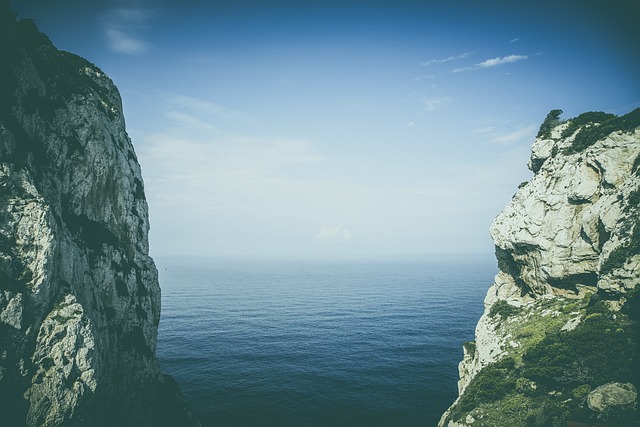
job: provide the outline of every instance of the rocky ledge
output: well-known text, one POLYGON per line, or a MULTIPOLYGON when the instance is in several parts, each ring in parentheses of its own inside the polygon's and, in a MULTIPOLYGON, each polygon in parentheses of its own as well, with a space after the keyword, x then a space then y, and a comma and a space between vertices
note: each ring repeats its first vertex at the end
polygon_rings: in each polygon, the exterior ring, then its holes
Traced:
POLYGON ((125 128, 120 96, 112 81, 97 67, 78 56, 57 50, 30 20, 17 21, 3 1, 0 7, 0 378, 1 424, 14 426, 137 425, 195 425, 174 381, 162 374, 155 356, 157 330, 160 313, 160 292, 155 265, 148 254, 148 218, 140 167, 125 128))
POLYGON ((640 426, 636 391, 640 383, 639 339, 640 229, 640 113, 639 109, 620 117, 599 112, 586 113, 566 121, 560 120, 561 110, 554 110, 547 116, 533 145, 529 166, 535 175, 530 181, 522 184, 510 203, 494 221, 490 231, 496 247, 499 271, 486 296, 484 313, 477 324, 475 340, 464 345, 464 358, 460 364, 459 397, 441 419, 439 426, 548 426, 585 425, 640 426))

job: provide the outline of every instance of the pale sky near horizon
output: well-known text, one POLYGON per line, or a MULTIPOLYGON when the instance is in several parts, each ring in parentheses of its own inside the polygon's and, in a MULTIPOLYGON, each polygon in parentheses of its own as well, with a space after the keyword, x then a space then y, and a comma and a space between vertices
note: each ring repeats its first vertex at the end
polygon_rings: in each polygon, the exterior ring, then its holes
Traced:
POLYGON ((553 2, 395 1, 157 1, 135 0, 82 2, 75 0, 52 2, 13 0, 12 7, 22 17, 32 18, 58 48, 76 53, 96 64, 114 80, 122 95, 127 126, 142 167, 150 213, 152 255, 195 255, 306 257, 371 257, 413 254, 492 252, 488 226, 511 198, 520 182, 531 179, 526 163, 538 127, 550 109, 563 108, 565 119, 593 109, 622 115, 640 106, 640 69, 638 8, 633 1, 557 1, 553 2))

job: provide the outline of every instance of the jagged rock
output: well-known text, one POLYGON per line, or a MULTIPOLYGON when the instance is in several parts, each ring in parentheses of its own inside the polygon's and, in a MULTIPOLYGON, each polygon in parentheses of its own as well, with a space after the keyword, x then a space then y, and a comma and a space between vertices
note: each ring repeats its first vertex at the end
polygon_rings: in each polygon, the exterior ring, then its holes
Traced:
MULTIPOLYGON (((599 267, 616 243, 616 237, 625 217, 622 211, 623 203, 637 187, 638 179, 632 172, 632 160, 640 154, 639 131, 630 134, 614 135, 606 138, 584 152, 547 158, 531 181, 515 195, 511 202, 496 219, 490 230, 497 249, 502 255, 519 287, 527 294, 543 295, 551 293, 567 295, 596 291, 599 275, 599 267)), ((569 141, 561 139, 555 143, 559 149, 566 149, 569 141)), ((638 282, 637 276, 634 281, 626 283, 633 288, 638 282)))
POLYGON ((36 346, 32 359, 34 374, 31 386, 27 392, 30 403, 27 418, 27 425, 63 425, 70 420, 75 412, 84 405, 85 399, 90 399, 96 390, 97 384, 96 376, 95 343, 93 330, 90 319, 84 315, 84 310, 73 294, 65 295, 63 302, 48 314, 40 326, 36 340, 36 346), (65 383, 66 387, 59 386, 65 383))
MULTIPOLYGON (((160 311, 160 293, 155 266, 148 253, 148 215, 140 168, 130 140, 126 132, 120 97, 111 80, 96 66, 72 54, 58 50, 29 20, 17 22, 3 1, 0 10, 0 397, 2 403, 1 425, 59 426, 90 425, 151 425, 151 420, 166 411, 165 379, 154 356, 160 311)), ((184 415, 176 425, 192 425, 196 421, 184 415)), ((183 414, 189 413, 182 401, 183 414)))
MULTIPOLYGON (((460 363, 459 397, 441 418, 439 425, 452 427, 472 424, 476 426, 503 425, 508 418, 510 425, 549 425, 570 420, 567 404, 579 413, 580 400, 575 396, 586 396, 589 386, 605 367, 597 353, 607 351, 583 336, 587 333, 598 334, 598 340, 628 346, 611 354, 628 372, 638 361, 637 319, 630 315, 637 305, 628 307, 640 283, 640 109, 621 117, 599 113, 586 113, 563 123, 550 113, 533 145, 529 166, 535 176, 520 188, 506 208, 496 218, 490 230, 496 249, 499 271, 485 298, 485 310, 476 327, 473 351, 466 345, 463 359, 460 363), (533 390, 542 390, 527 374, 556 385, 548 391, 547 398, 531 399, 518 388, 533 383, 533 390), (567 359, 567 355, 557 355, 540 344, 549 336, 555 337, 553 343, 569 342, 581 349, 568 347, 561 350, 572 352, 574 359, 567 359), (566 405, 562 417, 551 420, 546 414, 549 410, 546 405, 566 405), (491 384, 496 376, 509 378, 507 382, 485 388, 473 385, 476 377, 482 377, 480 384, 491 384), (537 370, 531 355, 539 353, 545 360, 537 370), (496 307, 507 311, 505 315, 495 315, 496 307), (519 402, 517 412, 513 406, 514 400, 519 402), (595 329, 600 321, 604 330, 595 329), (487 369, 500 366, 498 372, 487 369), (512 364, 500 365, 505 360, 512 364)), ((633 408, 619 414, 627 425, 629 419, 640 420, 633 408)), ((591 401, 602 395, 596 388, 590 396, 591 401)))
POLYGON ((614 407, 627 407, 635 405, 637 397, 636 389, 632 383, 626 383, 612 382, 598 387, 588 394, 587 401, 589 409, 599 412, 603 412, 608 409, 614 407))

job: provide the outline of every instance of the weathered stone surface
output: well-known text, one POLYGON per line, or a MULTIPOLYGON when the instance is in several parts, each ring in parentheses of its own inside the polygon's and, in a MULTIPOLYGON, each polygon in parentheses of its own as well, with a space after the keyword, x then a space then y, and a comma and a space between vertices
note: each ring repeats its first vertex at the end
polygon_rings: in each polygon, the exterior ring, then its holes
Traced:
MULTIPOLYGON (((70 53, 59 51, 28 21, 17 22, 3 3, 0 7, 0 396, 3 425, 63 426, 84 425, 149 425, 159 402, 159 394, 165 383, 155 356, 157 330, 160 313, 160 293, 155 266, 148 253, 148 218, 140 167, 125 128, 120 97, 111 80, 98 67, 70 53)), ((192 422, 183 417, 184 426, 192 422)))
POLYGON ((94 357, 95 343, 91 321, 84 313, 83 307, 78 303, 74 295, 70 294, 42 321, 36 340, 36 347, 32 358, 33 368, 35 373, 32 379, 32 385, 27 392, 30 403, 27 418, 27 425, 63 425, 71 420, 75 412, 81 412, 81 408, 86 405, 85 401, 91 399, 97 388, 96 371, 99 367, 94 357), (66 387, 59 387, 64 383, 66 387))
MULTIPOLYGON (((623 310, 630 294, 640 283, 640 144, 639 111, 635 110, 618 123, 624 124, 625 130, 613 129, 578 148, 573 144, 582 129, 599 127, 599 122, 573 126, 572 120, 562 123, 558 122, 550 132, 534 142, 529 167, 534 173, 533 178, 515 194, 508 206, 497 216, 490 230, 496 249, 499 271, 485 298, 485 310, 476 327, 473 352, 465 345, 464 357, 459 366, 459 397, 441 419, 439 426, 488 425, 493 415, 511 410, 507 403, 499 401, 461 413, 456 410, 474 378, 486 367, 508 357, 517 364, 522 363, 524 352, 552 330, 571 335, 586 319, 585 307, 590 294, 595 294, 592 302, 602 301, 614 312, 623 310), (497 302, 508 302, 515 312, 505 317, 491 315, 491 310, 497 302), (570 309, 574 301, 582 308, 570 309)), ((589 375, 589 368, 574 360, 575 372, 565 372, 559 381, 569 381, 589 375)), ((545 407, 534 407, 539 401, 527 401, 528 407, 519 412, 544 419, 545 407)), ((590 402, 604 401, 607 394, 594 391, 590 394, 590 402)), ((631 338, 628 351, 631 356, 637 350, 631 338)), ((524 425, 524 417, 520 420, 512 419, 512 425, 524 425)), ((625 334, 626 324, 615 331, 625 334)), ((603 391, 619 390, 611 386, 603 391)), ((544 426, 552 420, 538 422, 544 426)))
POLYGON ((637 398, 637 392, 635 386, 630 383, 626 383, 612 382, 598 387, 589 393, 587 400, 588 406, 592 411, 603 412, 608 409, 614 407, 627 407, 635 405, 637 398))
MULTIPOLYGON (((542 295, 551 293, 567 295, 572 293, 577 295, 586 290, 593 292, 597 289, 601 264, 619 243, 618 237, 626 216, 623 211, 623 203, 638 186, 638 177, 632 173, 632 160, 640 155, 639 131, 629 134, 614 134, 600 141, 585 151, 571 155, 560 155, 546 159, 532 180, 515 195, 513 199, 492 224, 491 233, 497 248, 510 263, 511 272, 519 286, 527 294, 542 295)), ((560 139, 556 143, 560 150, 568 146, 569 141, 560 139)), ((633 288, 638 282, 638 276, 626 282, 626 286, 633 288)))

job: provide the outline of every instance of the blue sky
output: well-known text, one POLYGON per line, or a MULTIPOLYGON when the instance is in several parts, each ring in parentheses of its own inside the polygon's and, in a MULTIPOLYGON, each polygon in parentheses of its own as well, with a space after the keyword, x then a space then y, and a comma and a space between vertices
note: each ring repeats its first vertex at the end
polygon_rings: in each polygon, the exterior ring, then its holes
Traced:
POLYGON ((14 0, 13 7, 20 17, 32 17, 58 48, 74 52, 92 61, 111 76, 122 94, 128 130, 141 162, 150 209, 152 255, 201 255, 311 257, 368 257, 449 253, 490 252, 494 249, 487 230, 492 220, 508 202, 519 184, 532 176, 525 166, 535 134, 549 109, 561 108, 566 118, 594 109, 622 115, 640 105, 640 55, 634 43, 640 36, 634 17, 640 16, 633 1, 562 1, 548 2, 450 1, 340 2, 132 0, 94 2, 14 0))

